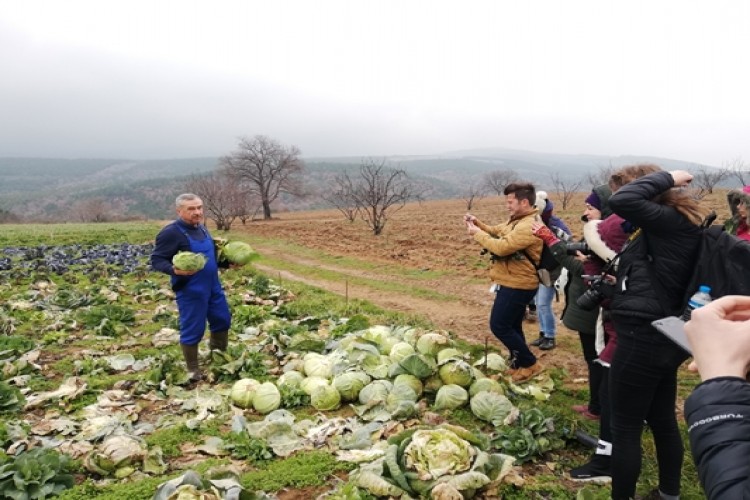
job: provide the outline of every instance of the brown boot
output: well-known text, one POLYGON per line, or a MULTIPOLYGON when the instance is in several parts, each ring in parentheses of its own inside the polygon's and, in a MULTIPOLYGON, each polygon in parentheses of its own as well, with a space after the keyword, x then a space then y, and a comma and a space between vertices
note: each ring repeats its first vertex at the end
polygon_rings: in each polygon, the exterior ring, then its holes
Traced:
POLYGON ((228 346, 228 331, 223 331, 219 332, 212 332, 210 335, 209 345, 211 350, 226 351, 228 346))
POLYGON ((201 380, 203 376, 199 366, 198 355, 198 344, 192 345, 181 344, 180 343, 184 357, 190 382, 196 382, 201 380))

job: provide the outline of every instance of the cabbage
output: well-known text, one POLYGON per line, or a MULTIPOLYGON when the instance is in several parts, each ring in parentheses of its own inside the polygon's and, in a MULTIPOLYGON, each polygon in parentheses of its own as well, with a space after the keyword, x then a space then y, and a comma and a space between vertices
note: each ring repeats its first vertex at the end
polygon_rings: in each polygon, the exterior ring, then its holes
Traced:
POLYGON ((482 378, 474 381, 471 385, 469 389, 469 393, 471 397, 475 396, 478 393, 483 391, 494 392, 500 394, 505 394, 505 390, 501 384, 495 380, 488 378, 482 378))
POLYGON ((419 430, 415 431, 410 442, 403 451, 404 465, 406 469, 416 471, 420 479, 426 481, 436 479, 442 476, 454 474, 467 471, 471 468, 473 459, 476 451, 470 443, 462 439, 454 433, 445 429, 436 429, 432 430, 419 430))
POLYGON ((315 356, 305 356, 304 369, 305 374, 309 377, 313 376, 328 379, 332 376, 332 365, 329 359, 321 355, 315 356))
POLYGON ((365 358, 361 364, 362 368, 366 374, 375 379, 385 379, 388 377, 390 365, 390 357, 383 355, 378 356, 370 355, 365 358))
POLYGON ((258 387, 253 398, 253 406, 255 410, 263 414, 267 414, 274 410, 278 409, 281 403, 281 395, 276 385, 270 382, 265 382, 258 387))
POLYGON ((173 266, 178 270, 187 271, 200 271, 205 266, 206 258, 203 254, 185 251, 180 251, 172 259, 173 266))
POLYGON ((416 350, 421 353, 430 355, 434 357, 441 350, 447 347, 450 347, 451 341, 446 337, 437 333, 424 333, 417 341, 416 346, 416 350))
POLYGON ((339 407, 341 400, 341 396, 334 386, 328 385, 321 385, 314 389, 311 395, 311 405, 318 410, 323 411, 333 410, 339 407))
POLYGON ((230 397, 234 405, 244 409, 252 408, 253 397, 257 389, 261 384, 257 380, 248 378, 246 379, 242 379, 235 382, 231 389, 230 397))
POLYGON ((504 371, 507 367, 505 359, 498 353, 490 353, 473 364, 476 367, 484 368, 486 363, 486 369, 497 372, 504 371))
POLYGON ((436 393, 444 384, 437 373, 423 380, 425 381, 423 383, 424 388, 424 392, 429 393, 436 393))
POLYGON ((420 379, 424 379, 435 373, 436 369, 436 364, 432 358, 416 353, 406 357, 399 362, 400 366, 406 370, 409 373, 420 379))
POLYGON ((464 361, 456 360, 445 363, 439 370, 439 374, 442 381, 446 384, 453 384, 468 388, 474 379, 472 367, 464 361))
POLYGON ((321 377, 310 376, 303 379, 300 383, 300 387, 307 395, 311 395, 314 389, 320 386, 325 385, 329 385, 329 380, 321 377))
POLYGON ((342 399, 347 402, 357 400, 359 393, 365 385, 369 384, 371 380, 369 376, 363 372, 355 371, 350 372, 345 372, 338 375, 333 379, 333 385, 340 394, 342 399))
POLYGON ((463 357, 462 353, 458 349, 450 347, 441 350, 437 353, 436 358, 438 365, 444 365, 447 361, 455 359, 462 359, 463 357))
POLYGON ((398 408, 400 403, 405 402, 409 402, 413 403, 417 401, 418 396, 410 386, 403 384, 399 385, 395 385, 386 398, 386 409, 389 411, 393 411, 398 408))
POLYGON ((437 410, 450 410, 458 408, 464 405, 468 402, 469 398, 468 392, 463 387, 452 384, 442 385, 437 392, 434 407, 437 410))
POLYGON ((411 344, 404 342, 399 342, 392 347, 389 356, 393 362, 400 362, 404 358, 409 355, 415 352, 414 348, 411 344))
POLYGON ((246 243, 239 241, 230 241, 223 246, 222 253, 223 258, 233 264, 244 265, 258 257, 258 254, 246 243))
POLYGON ((472 397, 470 405, 472 413, 478 418, 491 423, 497 427, 512 423, 518 415, 518 411, 512 404, 506 396, 494 392, 482 391, 472 397))
POLYGON ((395 387, 401 384, 409 386, 417 395, 417 396, 421 396, 423 392, 423 385, 421 381, 416 377, 410 374, 403 374, 396 376, 393 382, 395 387))
POLYGON ((303 379, 306 378, 299 371, 291 370, 284 373, 278 378, 277 382, 277 386, 287 386, 295 388, 299 388, 303 379))
POLYGON ((385 402, 387 396, 394 386, 389 380, 375 380, 364 387, 360 392, 358 397, 360 404, 367 404, 376 401, 380 401, 385 402))

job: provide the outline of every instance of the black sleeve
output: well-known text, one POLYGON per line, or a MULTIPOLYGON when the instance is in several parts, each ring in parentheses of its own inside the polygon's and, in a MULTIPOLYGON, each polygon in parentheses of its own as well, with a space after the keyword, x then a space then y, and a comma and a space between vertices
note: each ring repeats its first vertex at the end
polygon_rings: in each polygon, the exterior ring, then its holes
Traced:
POLYGON ((743 379, 731 377, 724 377, 709 380, 697 386, 685 402, 685 417, 687 421, 692 454, 699 474, 700 480, 708 499, 731 499, 750 498, 750 383, 743 379))
POLYGON ((583 263, 578 260, 574 255, 568 255, 567 250, 567 243, 561 240, 559 242, 551 246, 550 249, 556 260, 573 275, 580 276, 584 273, 583 263))
POLYGON ((190 247, 186 237, 172 223, 162 229, 156 238, 154 249, 151 255, 150 260, 151 267, 155 270, 173 276, 173 271, 172 258, 180 251, 189 251, 190 247))
POLYGON ((609 204, 614 213, 631 223, 648 231, 668 232, 672 230, 676 230, 673 218, 675 211, 652 200, 675 185, 670 172, 660 171, 646 175, 631 182, 622 187, 610 197, 609 204))

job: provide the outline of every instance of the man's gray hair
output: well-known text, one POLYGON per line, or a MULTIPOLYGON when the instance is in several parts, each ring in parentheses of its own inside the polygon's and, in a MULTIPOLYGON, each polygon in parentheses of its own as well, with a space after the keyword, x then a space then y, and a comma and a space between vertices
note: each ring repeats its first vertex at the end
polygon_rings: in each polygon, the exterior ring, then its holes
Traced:
POLYGON ((175 203, 177 208, 181 207, 184 203, 188 201, 192 201, 196 199, 200 199, 200 197, 192 193, 183 193, 176 197, 175 203))

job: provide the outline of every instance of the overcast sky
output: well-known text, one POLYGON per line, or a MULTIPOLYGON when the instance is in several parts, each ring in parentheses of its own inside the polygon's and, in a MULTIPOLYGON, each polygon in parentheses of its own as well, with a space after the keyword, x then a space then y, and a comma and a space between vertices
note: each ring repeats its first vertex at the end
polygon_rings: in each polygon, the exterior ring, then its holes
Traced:
POLYGON ((0 0, 0 156, 163 158, 224 155, 234 148, 239 136, 262 134, 299 147, 304 156, 366 156, 434 154, 454 150, 495 147, 555 153, 627 154, 660 156, 718 166, 737 159, 750 160, 750 2, 714 0, 581 1, 577 0, 407 1, 372 0, 158 1, 0 0))

